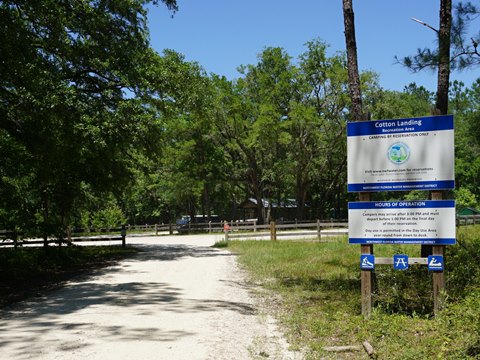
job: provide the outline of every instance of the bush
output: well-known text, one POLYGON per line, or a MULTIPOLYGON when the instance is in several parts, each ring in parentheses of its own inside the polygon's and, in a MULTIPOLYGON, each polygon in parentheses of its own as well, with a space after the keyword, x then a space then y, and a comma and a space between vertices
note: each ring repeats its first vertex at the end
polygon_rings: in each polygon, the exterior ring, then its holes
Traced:
POLYGON ((108 229, 113 228, 121 224, 126 224, 126 218, 122 211, 118 205, 111 205, 95 212, 90 215, 90 219, 91 227, 95 229, 102 229, 106 228, 108 229))

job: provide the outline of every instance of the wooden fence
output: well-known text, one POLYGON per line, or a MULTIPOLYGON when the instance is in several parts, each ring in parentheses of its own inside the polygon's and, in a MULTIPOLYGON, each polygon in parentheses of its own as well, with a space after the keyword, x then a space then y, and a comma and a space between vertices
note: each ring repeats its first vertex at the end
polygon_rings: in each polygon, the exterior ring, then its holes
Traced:
MULTIPOLYGON (((70 236, 72 243, 110 241, 121 241, 125 247, 127 232, 131 234, 149 233, 149 235, 159 235, 179 233, 226 233, 226 239, 268 238, 273 239, 285 237, 316 237, 320 240, 324 237, 345 234, 348 224, 347 220, 328 221, 324 220, 310 221, 295 221, 260 225, 254 220, 248 221, 211 222, 201 223, 191 223, 182 225, 164 224, 126 225, 122 232, 121 227, 104 229, 72 229, 70 236), (224 231, 227 226, 228 231, 224 231)), ((24 239, 23 234, 5 230, 0 230, 0 246, 38 245, 44 243, 44 239, 24 239)), ((480 215, 471 215, 467 216, 457 216, 456 222, 458 226, 480 224, 480 215)), ((47 244, 68 244, 67 235, 64 240, 48 239, 47 244)))
POLYGON ((122 246, 126 247, 126 229, 124 226, 117 229, 109 229, 109 232, 119 232, 119 235, 111 235, 113 234, 105 235, 79 236, 67 236, 62 239, 47 239, 46 241, 43 239, 23 239, 20 234, 13 232, 4 230, 0 230, 0 246, 4 246, 8 247, 12 245, 15 249, 19 246, 26 246, 37 245, 54 244, 60 246, 65 245, 69 245, 84 242, 94 242, 117 241, 121 241, 122 246))
POLYGON ((314 222, 301 222, 281 223, 271 222, 270 224, 262 225, 247 226, 243 225, 239 226, 235 223, 231 225, 227 223, 228 227, 225 231, 225 240, 242 239, 269 239, 274 241, 280 238, 308 238, 313 237, 319 240, 326 237, 342 235, 347 234, 348 222, 344 221, 324 221, 318 220, 314 222))
POLYGON ((458 226, 465 225, 480 224, 480 215, 464 215, 460 216, 457 216, 457 217, 456 221, 458 226))

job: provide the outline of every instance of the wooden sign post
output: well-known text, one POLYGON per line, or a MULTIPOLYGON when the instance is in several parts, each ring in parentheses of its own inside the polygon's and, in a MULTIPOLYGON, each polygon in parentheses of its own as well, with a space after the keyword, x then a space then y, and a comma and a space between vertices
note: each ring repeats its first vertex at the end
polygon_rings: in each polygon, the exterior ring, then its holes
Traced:
MULTIPOLYGON (((372 305, 372 293, 373 289, 372 278, 372 272, 369 270, 361 270, 361 300, 362 314, 367 318, 371 317, 372 305)), ((373 247, 373 244, 364 245, 366 244, 360 246, 360 250, 361 254, 374 254, 373 247)), ((370 193, 359 193, 359 201, 370 201, 370 193)))

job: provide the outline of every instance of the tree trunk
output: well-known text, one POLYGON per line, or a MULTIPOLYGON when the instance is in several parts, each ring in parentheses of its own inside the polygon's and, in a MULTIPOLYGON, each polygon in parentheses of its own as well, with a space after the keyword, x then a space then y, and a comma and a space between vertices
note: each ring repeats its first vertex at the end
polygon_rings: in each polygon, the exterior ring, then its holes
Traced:
POLYGON ((48 246, 48 235, 49 225, 48 227, 49 219, 49 206, 48 197, 45 189, 42 192, 43 222, 42 226, 43 228, 43 245, 46 249, 48 246))
POLYGON ((441 115, 446 115, 448 111, 449 75, 450 75, 450 38, 452 19, 452 0, 441 0, 440 9, 440 24, 438 36, 439 45, 439 55, 437 89, 436 104, 436 108, 441 115))
MULTIPOLYGON (((452 0, 441 0, 440 7, 440 23, 438 35, 439 46, 438 51, 438 69, 437 88, 436 101, 434 115, 444 115, 448 114, 449 88, 450 62, 450 38, 452 18, 452 0)), ((430 245, 421 245, 421 257, 427 257, 433 254, 433 247, 430 245)), ((431 198, 442 199, 442 191, 431 191, 431 198)))
POLYGON ((343 8, 344 20, 345 34, 347 53, 347 61, 350 97, 352 102, 350 112, 351 110, 351 121, 359 121, 363 120, 361 91, 357 58, 357 50, 355 33, 354 14, 352 0, 343 0, 343 8))

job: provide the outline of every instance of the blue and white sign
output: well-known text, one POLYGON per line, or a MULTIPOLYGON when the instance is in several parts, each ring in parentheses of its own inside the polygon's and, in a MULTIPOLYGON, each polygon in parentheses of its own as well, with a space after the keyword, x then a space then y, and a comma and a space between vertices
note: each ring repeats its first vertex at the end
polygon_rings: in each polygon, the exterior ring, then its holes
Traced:
POLYGON ((409 265, 408 260, 408 256, 403 254, 397 254, 399 255, 394 255, 394 263, 393 261, 394 269, 397 270, 404 270, 408 269, 409 265))
POLYGON ((375 257, 374 255, 366 254, 361 254, 360 259, 360 268, 363 270, 374 270, 375 265, 375 257))
POLYGON ((349 237, 349 244, 411 244, 434 245, 452 245, 456 243, 456 225, 455 204, 454 200, 423 200, 419 201, 396 201, 374 202, 349 202, 348 207, 349 237))
POLYGON ((391 191, 454 189, 454 123, 452 114, 443 116, 359 122, 348 122, 347 127, 348 185, 348 192, 391 191))
POLYGON ((439 255, 431 255, 429 256, 428 257, 428 270, 435 271, 443 271, 444 269, 444 263, 443 256, 439 255))

